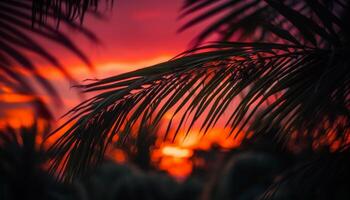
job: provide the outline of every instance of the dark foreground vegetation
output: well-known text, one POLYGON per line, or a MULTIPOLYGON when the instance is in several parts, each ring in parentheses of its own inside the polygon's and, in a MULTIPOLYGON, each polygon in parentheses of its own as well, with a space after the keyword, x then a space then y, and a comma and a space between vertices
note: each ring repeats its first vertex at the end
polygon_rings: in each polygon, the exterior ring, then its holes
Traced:
MULTIPOLYGON (((265 199, 288 200, 311 199, 322 199, 342 200, 349 199, 350 193, 348 189, 350 185, 348 151, 332 153, 326 148, 316 152, 306 148, 295 152, 286 149, 281 152, 280 147, 271 145, 271 138, 252 138, 246 141, 238 148, 228 151, 215 146, 200 156, 205 160, 204 165, 194 167, 192 174, 184 180, 180 181, 153 167, 143 171, 137 162, 131 162, 127 164, 118 164, 106 159, 100 166, 83 177, 72 182, 58 182, 56 176, 48 173, 45 169, 51 158, 50 152, 41 147, 36 140, 38 129, 34 125, 32 128, 24 128, 18 131, 9 128, 0 134, 0 198, 8 200, 17 199, 57 199, 97 200, 101 199, 112 200, 136 200, 140 199, 155 200, 215 199, 220 200, 233 199, 244 200, 265 199)), ((195 153, 192 158, 194 160, 199 157, 195 153)))

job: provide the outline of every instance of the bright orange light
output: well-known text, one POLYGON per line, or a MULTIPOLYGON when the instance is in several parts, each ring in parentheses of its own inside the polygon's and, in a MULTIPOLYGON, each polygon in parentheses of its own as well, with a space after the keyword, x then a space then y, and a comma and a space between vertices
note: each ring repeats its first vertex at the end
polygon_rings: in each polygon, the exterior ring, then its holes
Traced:
POLYGON ((166 156, 167 157, 163 157, 158 165, 159 168, 163 170, 168 172, 171 175, 177 178, 182 179, 186 177, 191 173, 193 168, 193 164, 189 159, 166 156))
POLYGON ((34 122, 34 114, 32 109, 28 108, 20 108, 16 109, 8 109, 4 111, 4 116, 0 118, 0 128, 3 128, 7 126, 10 126, 14 128, 19 128, 23 126, 27 127, 31 126, 34 122))
POLYGON ((186 177, 192 172, 193 164, 190 159, 191 158, 193 154, 193 150, 189 148, 186 148, 173 145, 175 144, 170 144, 162 143, 160 148, 159 149, 155 149, 152 153, 152 162, 160 169, 165 171, 171 175, 179 179, 185 178, 186 177))
POLYGON ((222 128, 214 128, 204 135, 200 133, 196 130, 191 131, 187 134, 184 132, 179 132, 174 143, 167 143, 159 139, 158 144, 157 143, 158 148, 152 152, 152 161, 156 164, 158 168, 163 170, 167 172, 171 175, 177 178, 181 179, 186 177, 193 171, 194 161, 201 161, 199 160, 193 160, 192 157, 196 149, 208 150, 215 144, 225 149, 234 148, 240 145, 243 138, 242 134, 234 138, 234 134, 228 136, 231 130, 222 128))
POLYGON ((194 152, 189 149, 185 149, 174 146, 164 146, 161 151, 164 156, 170 156, 180 158, 188 158, 192 156, 194 152))
POLYGON ((229 134, 231 130, 228 128, 214 128, 204 135, 199 132, 200 131, 195 130, 191 131, 186 135, 185 133, 181 132, 178 134, 176 142, 175 142, 177 146, 183 147, 191 149, 199 149, 206 150, 210 149, 213 144, 215 144, 227 149, 232 148, 238 147, 241 143, 242 140, 244 136, 244 134, 238 134, 235 138, 235 132, 229 136, 229 134))
POLYGON ((27 95, 12 93, 3 93, 5 94, 0 94, 0 102, 11 103, 26 103, 34 101, 37 98, 31 95, 27 95))

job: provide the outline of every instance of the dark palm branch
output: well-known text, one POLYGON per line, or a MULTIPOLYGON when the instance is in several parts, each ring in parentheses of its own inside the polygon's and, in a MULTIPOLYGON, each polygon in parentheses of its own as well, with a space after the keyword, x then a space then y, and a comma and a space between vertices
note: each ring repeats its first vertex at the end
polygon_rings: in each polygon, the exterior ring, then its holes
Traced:
POLYGON ((347 25, 345 21, 341 19, 345 15, 344 11, 347 5, 346 1, 333 1, 313 0, 309 1, 301 0, 296 1, 292 0, 276 1, 278 0, 220 0, 216 1, 204 0, 189 0, 185 2, 183 10, 180 16, 182 18, 190 16, 190 20, 181 27, 180 32, 198 24, 210 21, 211 23, 196 37, 195 44, 199 44, 202 42, 215 36, 218 40, 225 41, 231 41, 233 40, 243 42, 259 41, 285 43, 298 45, 303 44, 308 44, 316 46, 322 46, 330 43, 339 44, 343 33, 338 32, 341 29, 345 29, 347 25))
MULTIPOLYGON (((220 121, 224 119, 226 127, 230 128, 235 135, 247 133, 252 128, 261 132, 267 131, 272 127, 282 127, 276 134, 277 139, 287 143, 304 138, 311 138, 317 145, 325 141, 341 147, 348 144, 350 75, 349 66, 349 30, 346 25, 349 19, 349 4, 344 1, 333 1, 329 5, 322 1, 280 1, 268 0, 254 4, 250 1, 206 1, 189 1, 184 14, 192 13, 211 3, 228 3, 221 8, 228 10, 232 13, 236 13, 236 3, 251 9, 252 14, 233 14, 242 17, 256 15, 260 21, 254 27, 246 27, 241 18, 237 18, 226 25, 228 30, 232 29, 232 34, 252 35, 246 42, 221 42, 213 43, 193 49, 167 62, 101 80, 80 87, 86 92, 99 92, 96 96, 80 104, 69 113, 73 116, 64 126, 70 127, 54 146, 58 158, 52 168, 55 169, 63 165, 66 180, 83 174, 100 161, 107 146, 120 131, 129 132, 140 123, 151 123, 155 126, 170 112, 172 116, 167 125, 166 136, 175 137, 181 128, 188 132, 195 125, 204 133, 220 121), (271 23, 271 17, 279 22, 271 23), (265 36, 257 38, 253 37, 261 34, 265 36), (260 14, 261 7, 263 13, 269 17, 260 14)), ((195 24, 192 20, 185 28, 195 24)), ((249 18, 249 23, 256 18, 249 18)), ((217 26, 212 29, 219 30, 217 26)))
POLYGON ((33 105, 36 110, 47 118, 49 112, 46 106, 38 95, 37 89, 33 85, 32 78, 42 86, 56 104, 60 104, 60 98, 58 93, 54 86, 38 71, 38 67, 32 59, 33 55, 39 56, 47 61, 54 67, 63 73, 66 79, 74 83, 74 79, 57 58, 48 49, 43 46, 42 41, 50 41, 67 49, 77 56, 89 66, 92 67, 90 61, 69 37, 64 33, 57 29, 54 20, 58 19, 62 23, 77 30, 91 40, 97 43, 97 39, 92 32, 82 27, 74 21, 74 17, 83 15, 87 8, 77 1, 48 1, 38 0, 30 1, 6 0, 0 2, 0 94, 12 93, 29 96, 33 97, 33 105), (56 7, 61 5, 68 10, 62 14, 56 7), (36 21, 41 25, 34 25, 36 21), (29 73, 29 77, 22 72, 29 73), (36 40, 38 36, 42 40, 36 40))
MULTIPOLYGON (((92 11, 92 10, 96 11, 100 0, 43 0, 33 0, 33 5, 32 9, 33 13, 33 21, 36 22, 42 23, 46 21, 48 16, 49 11, 58 22, 63 19, 71 21, 79 20, 82 24, 86 11, 92 11)), ((113 3, 113 0, 109 1, 113 3)))

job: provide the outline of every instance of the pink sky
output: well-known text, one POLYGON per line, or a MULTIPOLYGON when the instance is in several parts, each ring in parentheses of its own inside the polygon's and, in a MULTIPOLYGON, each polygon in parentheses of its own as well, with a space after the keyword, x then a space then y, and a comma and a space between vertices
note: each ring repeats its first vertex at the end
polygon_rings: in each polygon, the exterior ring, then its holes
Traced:
MULTIPOLYGON (((103 78, 161 62, 168 60, 187 49, 191 41, 199 31, 201 27, 196 27, 181 33, 177 33, 178 28, 186 21, 178 19, 183 0, 115 0, 114 6, 108 8, 102 3, 98 9, 103 15, 103 19, 99 19, 87 14, 83 26, 94 32, 101 42, 97 44, 88 40, 76 31, 67 29, 67 27, 61 26, 60 30, 66 33, 85 54, 92 62, 95 66, 95 72, 89 71, 87 67, 73 54, 66 49, 41 38, 37 38, 43 46, 59 59, 59 60, 80 84, 84 80, 90 78, 103 78)), ((32 55, 31 59, 34 60, 37 65, 41 66, 40 70, 42 74, 48 78, 60 93, 65 105, 63 108, 52 106, 53 112, 57 117, 61 116, 71 108, 83 100, 78 97, 76 91, 70 87, 73 85, 67 81, 58 71, 51 67, 43 60, 32 55)), ((8 115, 0 116, 0 122, 2 118, 19 120, 15 113, 24 112, 22 107, 28 106, 24 103, 26 105, 17 105, 9 109, 8 115)), ((43 98, 48 100, 47 94, 43 92, 43 98)), ((53 103, 48 102, 48 106, 53 103)))
MULTIPOLYGON (((94 32, 101 42, 100 44, 95 44, 85 38, 80 34, 72 30, 67 30, 61 27, 90 59, 96 67, 96 71, 93 73, 87 69, 79 59, 68 51, 49 43, 49 48, 60 60, 74 76, 79 81, 89 78, 103 78, 139 68, 144 67, 167 60, 187 49, 191 41, 199 31, 198 27, 181 33, 177 33, 178 28, 184 23, 184 20, 178 20, 180 9, 184 0, 173 0, 169 1, 159 0, 116 0, 113 8, 106 9, 106 5, 101 5, 99 10, 104 15, 102 20, 91 16, 86 17, 83 26, 94 32)), ((46 67, 44 71, 64 95, 64 100, 66 105, 66 109, 60 109, 59 115, 61 115, 74 105, 81 101, 75 94, 68 83, 61 77, 59 73, 49 73, 46 67)))
MULTIPOLYGON (((68 32, 80 47, 90 58, 95 64, 115 62, 129 62, 131 63, 153 59, 163 55, 172 56, 182 52, 186 49, 190 41, 197 32, 194 28, 178 35, 176 32, 180 26, 185 21, 177 19, 183 0, 173 0, 169 1, 159 0, 117 0, 112 9, 105 9, 105 5, 101 5, 99 10, 104 14, 105 19, 98 19, 88 16, 84 22, 84 26, 92 31, 98 36, 102 43, 98 45, 88 42, 80 35, 73 32, 68 32)), ((74 60, 72 54, 67 53, 57 52, 67 60, 74 60)))

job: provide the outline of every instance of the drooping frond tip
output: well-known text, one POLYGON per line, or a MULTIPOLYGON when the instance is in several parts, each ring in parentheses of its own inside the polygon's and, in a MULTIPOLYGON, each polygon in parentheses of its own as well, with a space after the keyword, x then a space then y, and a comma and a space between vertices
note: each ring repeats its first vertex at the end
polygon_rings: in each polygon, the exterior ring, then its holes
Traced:
POLYGON ((346 25, 349 15, 349 6, 342 1, 331 1, 333 7, 319 1, 284 1, 272 0, 260 1, 256 0, 248 1, 189 1, 189 13, 212 2, 239 3, 239 9, 233 5, 226 7, 219 4, 220 8, 229 10, 227 15, 234 18, 219 20, 219 26, 209 26, 208 30, 221 32, 225 34, 252 35, 261 34, 265 37, 251 37, 243 42, 220 42, 194 49, 175 59, 149 67, 110 77, 81 87, 86 92, 97 92, 96 96, 80 104, 69 113, 73 115, 64 126, 70 127, 54 146, 63 151, 56 152, 60 157, 54 162, 58 167, 63 159, 65 178, 71 179, 83 174, 101 160, 105 150, 114 136, 122 131, 129 132, 140 123, 150 122, 154 127, 167 117, 165 135, 172 133, 174 138, 181 130, 187 134, 195 126, 204 134, 217 124, 221 123, 231 129, 231 133, 249 132, 252 128, 261 133, 268 131, 272 127, 281 127, 274 136, 282 143, 288 143, 294 140, 310 142, 311 146, 328 143, 338 148, 346 147, 350 140, 349 128, 350 124, 349 106, 350 82, 349 39, 346 25), (269 18, 256 11, 261 9, 269 18), (275 16, 276 21, 270 23, 271 16, 275 16), (247 26, 246 21, 258 23, 247 26), (241 13, 242 8, 251 11, 241 13), (222 32, 222 26, 227 28, 222 32), (260 19, 254 22, 255 17, 260 19))
MULTIPOLYGON (((86 12, 90 11, 96 11, 101 0, 33 0, 33 21, 41 23, 45 22, 48 15, 52 15, 58 22, 62 19, 73 21, 78 20, 82 23, 86 12)), ((113 0, 104 0, 107 4, 113 2, 113 0)))
POLYGON ((341 40, 349 34, 346 30, 348 26, 345 19, 348 4, 344 1, 291 0, 282 1, 276 0, 268 0, 264 1, 258 0, 219 0, 215 1, 207 0, 188 0, 182 9, 181 18, 187 18, 184 25, 179 30, 180 32, 199 24, 209 23, 196 37, 194 41, 196 45, 213 38, 222 41, 239 41, 237 42, 250 41, 280 42, 298 45, 302 44, 318 46, 323 46, 327 43, 333 45, 340 45, 341 40))
MULTIPOLYGON (((0 1, 0 93, 6 95, 16 95, 28 97, 27 99, 32 99, 29 103, 35 111, 35 113, 47 119, 51 119, 47 102, 42 100, 41 96, 38 93, 38 86, 42 88, 50 97, 50 101, 57 105, 62 105, 61 97, 55 86, 40 72, 42 68, 38 64, 34 58, 38 57, 44 60, 51 66, 61 72, 64 77, 73 84, 77 84, 72 75, 53 52, 45 47, 44 42, 49 41, 57 45, 62 47, 76 56, 88 66, 92 69, 92 64, 86 55, 64 31, 57 29, 56 25, 51 23, 42 23, 40 27, 33 27, 33 16, 45 16, 48 20, 53 21, 60 17, 54 9, 53 3, 59 1, 50 1, 30 0, 26 1, 16 0, 7 0, 5 1, 0 1), (44 11, 44 5, 48 8, 44 11)), ((83 36, 94 42, 98 42, 97 37, 89 30, 83 27, 75 21, 61 15, 60 22, 68 27, 74 29, 83 36)), ((77 3, 77 1, 62 1, 65 5, 77 3)), ((3 112, 8 103, 13 104, 13 102, 5 102, 5 106, 2 105, 0 112, 3 112)))
MULTIPOLYGON (((346 114, 347 108, 343 88, 348 84, 347 80, 350 74, 347 69, 340 73, 327 73, 328 69, 322 66, 332 61, 332 66, 340 65, 329 56, 327 51, 311 48, 280 44, 258 43, 219 43, 208 47, 208 52, 192 54, 173 60, 146 68, 104 79, 81 87, 87 92, 100 92, 96 96, 79 105, 71 111, 72 117, 68 123, 77 119, 68 130, 57 142, 54 146, 57 150, 57 155, 67 158, 66 174, 70 179, 88 169, 96 164, 113 137, 122 131, 130 132, 141 123, 150 123, 155 126, 162 122, 166 124, 165 134, 172 132, 173 138, 182 130, 187 134, 195 125, 205 134, 220 121, 235 134, 239 134, 250 131, 253 127, 262 130, 267 130, 271 127, 283 126, 276 136, 282 141, 292 141, 295 133, 299 134, 300 138, 306 134, 312 137, 314 141, 320 141, 330 133, 345 130, 349 123, 349 118, 346 114), (326 83, 320 79, 325 72, 329 78, 326 83), (339 82, 331 88, 325 88, 329 82, 339 82), (332 125, 334 120, 341 121, 336 128, 332 125), (80 172, 76 167, 73 163, 81 165, 80 172), (314 120, 323 123, 315 125, 314 120), (212 47, 219 50, 209 50, 212 47)), ((336 142, 343 141, 340 145, 344 145, 349 133, 333 135, 336 142)), ((56 166, 61 162, 58 158, 56 166)))

